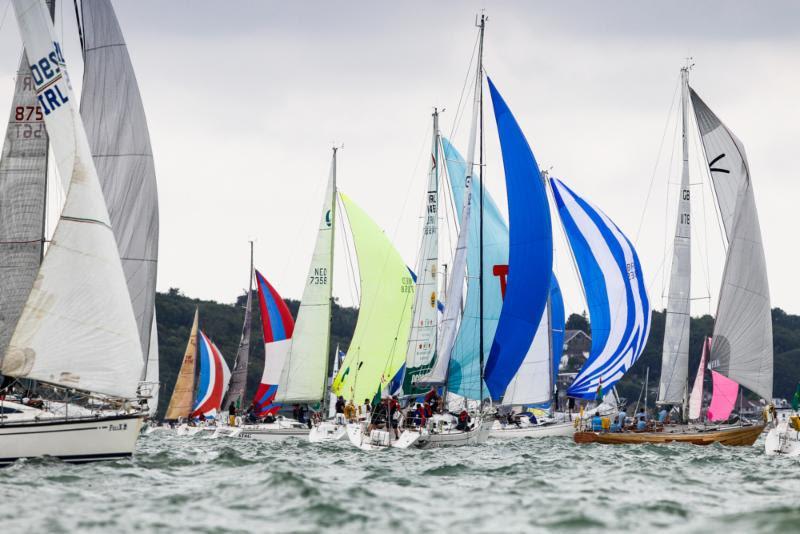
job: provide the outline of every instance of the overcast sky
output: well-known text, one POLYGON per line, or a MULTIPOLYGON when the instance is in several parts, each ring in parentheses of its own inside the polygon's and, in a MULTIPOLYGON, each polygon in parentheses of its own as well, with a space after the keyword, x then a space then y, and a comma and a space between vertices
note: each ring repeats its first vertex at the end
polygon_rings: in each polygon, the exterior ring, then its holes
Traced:
MULTIPOLYGON (((114 3, 137 75, 149 124, 158 175, 161 229, 158 289, 177 287, 190 296, 232 302, 247 284, 248 239, 256 239, 256 265, 284 297, 299 298, 310 257, 333 143, 342 144, 338 184, 386 230, 410 266, 416 261, 433 106, 444 107, 442 130, 466 153, 467 120, 452 128, 476 36, 475 14, 487 6, 485 66, 521 125, 540 164, 605 211, 637 244, 654 307, 661 308, 674 212, 679 155, 677 83, 684 57, 693 56, 692 86, 747 147, 768 261, 773 306, 800 313, 797 237, 800 67, 800 2, 522 2, 233 2, 140 0, 114 3)), ((692 157, 695 314, 713 311, 722 265, 721 240, 694 139, 692 157)), ((9 0, 1 0, 0 102, 10 102, 20 42, 9 0)), ((493 116, 487 101, 486 130, 487 187, 505 211, 503 175, 493 116)), ((66 61, 79 90, 81 67, 71 2, 64 2, 55 25, 64 42, 66 61)), ((556 271, 563 284, 568 312, 586 308, 562 237, 556 236, 556 271)), ((335 290, 346 304, 353 300, 344 263, 337 261, 335 290)))

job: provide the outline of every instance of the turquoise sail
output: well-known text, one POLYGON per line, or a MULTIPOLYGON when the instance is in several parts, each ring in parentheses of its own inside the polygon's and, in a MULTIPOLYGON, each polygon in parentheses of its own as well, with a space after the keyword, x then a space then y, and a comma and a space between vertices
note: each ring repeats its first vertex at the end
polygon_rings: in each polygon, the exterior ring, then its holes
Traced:
POLYGON ((549 299, 553 256, 552 229, 547 194, 537 163, 523 132, 490 78, 488 81, 502 151, 509 211, 509 262, 504 301, 495 335, 485 369, 485 381, 493 400, 501 398, 528 353, 549 299))
MULTIPOLYGON (((467 265, 468 277, 466 300, 460 328, 451 357, 448 390, 453 393, 475 400, 480 398, 479 332, 480 310, 480 289, 478 277, 480 263, 479 202, 477 195, 479 188, 479 178, 475 176, 473 186, 473 214, 469 224, 467 265)), ((492 344, 503 304, 501 288, 501 279, 505 280, 508 265, 509 237, 508 225, 487 190, 484 194, 484 310, 484 357, 488 358, 489 350, 492 344)), ((466 161, 447 138, 441 137, 450 185, 457 213, 461 213, 465 188, 466 161)))

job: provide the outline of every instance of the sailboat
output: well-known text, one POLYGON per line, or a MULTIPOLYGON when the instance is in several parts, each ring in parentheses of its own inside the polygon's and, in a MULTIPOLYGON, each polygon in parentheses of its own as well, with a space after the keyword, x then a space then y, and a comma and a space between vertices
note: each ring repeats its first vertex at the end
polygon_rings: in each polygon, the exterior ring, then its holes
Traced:
POLYGON ((192 412, 195 389, 195 380, 197 361, 197 341, 199 321, 199 311, 196 307, 187 344, 182 361, 169 403, 164 418, 164 422, 185 423, 192 412))
MULTIPOLYGON (((688 114, 693 111, 728 246, 709 356, 709 368, 766 399, 771 399, 773 362, 771 313, 766 264, 752 183, 743 145, 716 116, 688 83, 690 66, 681 69, 682 136, 683 165, 669 291, 658 403, 685 406, 687 394, 690 286, 691 281, 690 256, 691 201, 688 157, 688 114)), ((740 422, 737 426, 697 424, 693 425, 665 425, 662 432, 620 433, 578 432, 575 437, 576 442, 623 443, 645 443, 685 442, 699 444, 752 445, 761 433, 765 425, 740 422)))
POLYGON ((147 399, 150 419, 154 417, 158 407, 159 379, 159 359, 155 309, 159 227, 158 197, 154 162, 145 113, 128 50, 110 0, 89 0, 76 3, 84 64, 84 72, 80 111, 116 239, 138 328, 144 361, 138 395, 147 399))
POLYGON ((0 371, 4 376, 38 381, 38 392, 56 394, 62 399, 63 413, 55 413, 53 401, 28 406, 5 395, 2 410, 16 415, 0 422, 0 457, 4 465, 22 457, 55 456, 73 463, 131 457, 146 412, 137 400, 137 390, 144 366, 141 339, 109 213, 84 127, 78 112, 59 42, 55 38, 50 14, 41 0, 14 0, 14 9, 25 47, 10 120, 21 124, 8 130, 2 158, 32 158, 31 167, 18 160, 6 162, 2 196, 4 224, 34 223, 32 228, 39 228, 46 208, 46 141, 44 124, 66 197, 48 247, 44 250, 44 232, 33 237, 30 228, 10 227, 2 229, 10 236, 28 235, 21 243, 3 242, 11 260, 19 252, 22 262, 7 264, 12 274, 2 296, 7 318, 2 330, 4 337, 0 371), (40 134, 27 147, 17 143, 10 134, 20 128, 40 134), (24 213, 19 222, 5 219, 9 206, 31 205, 36 213, 24 213), (17 120, 20 103, 25 103, 24 116, 17 120))

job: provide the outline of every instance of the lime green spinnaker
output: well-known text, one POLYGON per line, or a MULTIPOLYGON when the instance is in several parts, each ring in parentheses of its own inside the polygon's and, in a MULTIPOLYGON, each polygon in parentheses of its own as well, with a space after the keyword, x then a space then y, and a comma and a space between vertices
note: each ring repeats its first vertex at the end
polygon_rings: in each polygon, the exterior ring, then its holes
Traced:
POLYGON ((333 393, 361 403, 366 399, 372 399, 377 389, 383 389, 392 379, 404 364, 414 301, 414 283, 410 273, 400 255, 384 233, 366 213, 345 194, 339 193, 349 221, 358 260, 361 290, 359 313, 357 323, 347 354, 333 383, 333 393))

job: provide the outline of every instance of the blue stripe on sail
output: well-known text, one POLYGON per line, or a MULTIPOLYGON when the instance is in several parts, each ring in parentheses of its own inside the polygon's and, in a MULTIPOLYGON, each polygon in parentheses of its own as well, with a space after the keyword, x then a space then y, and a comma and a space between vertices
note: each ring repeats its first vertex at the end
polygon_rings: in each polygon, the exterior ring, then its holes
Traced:
POLYGON ((208 346, 198 332, 198 343, 200 351, 199 366, 199 384, 196 392, 195 403, 192 411, 197 410, 209 395, 212 386, 211 381, 211 370, 213 366, 212 356, 208 346))
POLYGON ((405 376, 406 367, 405 362, 395 375, 390 382, 389 387, 389 393, 392 395, 398 394, 400 392, 405 376))
POLYGON ((523 362, 532 342, 546 306, 550 289, 553 254, 551 220, 546 192, 536 160, 521 129, 492 81, 488 80, 502 152, 508 202, 509 220, 509 261, 505 296, 497 328, 485 369, 485 382, 493 399, 499 399, 523 362))
MULTIPOLYGON (((467 263, 468 277, 464 311, 451 358, 448 380, 448 391, 472 399, 480 399, 479 337, 480 297, 480 285, 478 275, 480 264, 479 201, 473 196, 472 215, 469 225, 467 263)), ((494 266, 508 264, 509 239, 507 225, 489 192, 484 190, 484 313, 483 317, 484 337, 484 356, 487 357, 492 343, 503 303, 499 277, 493 274, 494 266)), ((441 138, 451 190, 457 213, 462 213, 466 170, 466 163, 460 154, 446 138, 441 138)), ((473 178, 473 195, 479 190, 480 181, 477 176, 473 178)))
POLYGON ((557 380, 558 372, 563 349, 563 345, 565 322, 565 312, 562 294, 558 281, 554 272, 551 279, 550 299, 551 348, 553 355, 553 383, 555 384, 557 380))
POLYGON ((559 181, 551 178, 551 183, 562 220, 577 262, 586 293, 592 325, 592 349, 589 357, 568 391, 568 395, 589 399, 593 398, 601 381, 604 389, 612 387, 641 355, 649 331, 650 319, 649 301, 644 285, 640 262, 633 246, 615 224, 559 181), (610 310, 608 288, 610 284, 624 288, 625 317, 621 322, 616 314, 622 313, 621 309, 610 310), (576 222, 575 216, 584 217, 602 239, 602 243, 594 243, 595 250, 576 222), (603 270, 596 258, 597 254, 610 255, 614 263, 603 270), (613 335, 618 341, 616 346, 606 346, 613 335), (574 206, 568 206, 563 195, 568 195, 574 206), (626 258, 626 250, 630 250, 631 266, 626 258))

